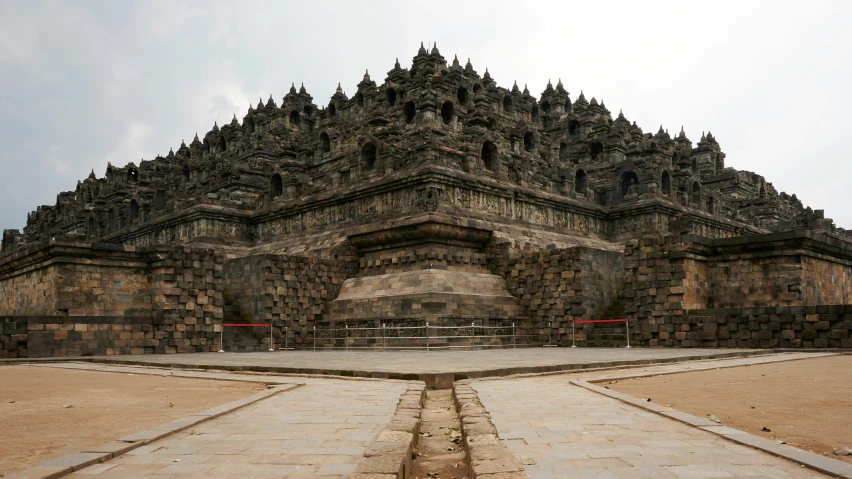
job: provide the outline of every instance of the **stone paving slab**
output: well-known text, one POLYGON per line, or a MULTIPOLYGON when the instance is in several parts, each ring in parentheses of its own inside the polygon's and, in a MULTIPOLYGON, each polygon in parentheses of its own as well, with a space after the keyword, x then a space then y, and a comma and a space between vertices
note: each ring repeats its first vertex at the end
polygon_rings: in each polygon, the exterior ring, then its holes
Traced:
POLYGON ((514 349, 415 351, 292 351, 229 353, 203 353, 129 356, 109 356, 86 358, 82 360, 111 364, 144 365, 178 368, 218 369, 243 372, 256 372, 286 374, 309 374, 382 378, 425 381, 428 387, 450 387, 454 380, 494 376, 576 370, 591 368, 637 365, 692 360, 772 354, 772 350, 736 349, 720 349, 582 348, 520 348, 514 349))
POLYGON ((326 381, 305 385, 268 398, 134 450, 106 462, 82 469, 65 477, 106 479, 110 478, 229 477, 279 478, 284 477, 343 477, 353 474, 368 447, 393 418, 401 395, 409 389, 405 383, 393 381, 326 381))
POLYGON ((798 464, 727 440, 713 433, 687 425, 571 384, 574 374, 497 380, 474 380, 469 383, 487 410, 502 442, 523 464, 525 474, 532 478, 698 478, 721 477, 759 478, 816 478, 831 477, 802 467, 798 464))

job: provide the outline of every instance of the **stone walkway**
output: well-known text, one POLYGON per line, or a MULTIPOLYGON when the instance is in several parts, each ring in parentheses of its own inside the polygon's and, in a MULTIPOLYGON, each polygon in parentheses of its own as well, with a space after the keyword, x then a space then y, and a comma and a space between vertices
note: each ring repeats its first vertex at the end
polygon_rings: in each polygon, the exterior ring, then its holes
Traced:
POLYGON ((281 393, 229 414, 131 451, 110 461, 83 469, 66 477, 75 478, 121 479, 132 478, 209 477, 218 478, 345 477, 354 472, 366 449, 392 418, 400 396, 406 389, 405 383, 390 381, 376 381, 314 380, 309 384, 281 393))
POLYGON ((566 478, 717 478, 817 478, 830 477, 803 468, 796 463, 728 441, 716 435, 623 403, 569 383, 575 375, 480 381, 471 381, 505 445, 524 464, 524 472, 533 479, 566 478))
POLYGON ((772 351, 739 349, 611 348, 536 348, 436 351, 429 352, 421 351, 291 351, 232 353, 203 353, 156 355, 96 357, 94 360, 123 361, 162 366, 175 365, 271 368, 282 368, 286 370, 267 372, 332 373, 343 371, 356 371, 368 376, 379 373, 373 377, 387 377, 392 374, 408 375, 459 373, 475 373, 479 376, 514 374, 521 372, 544 372, 559 366, 571 366, 580 367, 590 365, 606 366, 613 362, 625 361, 652 362, 704 357, 715 357, 733 354, 768 354, 772 351), (504 370, 503 374, 495 374, 499 370, 504 370))

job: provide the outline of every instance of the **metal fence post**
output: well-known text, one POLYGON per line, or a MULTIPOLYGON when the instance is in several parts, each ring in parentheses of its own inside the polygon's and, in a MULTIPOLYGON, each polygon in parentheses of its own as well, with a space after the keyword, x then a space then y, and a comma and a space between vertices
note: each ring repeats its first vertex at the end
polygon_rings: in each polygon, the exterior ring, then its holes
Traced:
POLYGON ((270 342, 269 349, 268 351, 272 352, 274 351, 273 332, 273 323, 274 322, 270 321, 270 342))
POLYGON ((426 349, 427 352, 429 352, 429 323, 428 321, 424 324, 426 324, 425 329, 426 349))
POLYGON ((285 351, 288 350, 289 350, 288 343, 288 327, 285 326, 285 351))
POLYGON ((472 322, 471 325, 471 337, 470 346, 472 350, 474 348, 475 336, 475 327, 474 329, 475 323, 472 322))
POLYGON ((516 337, 515 324, 513 321, 512 326, 512 344, 514 350, 516 346, 516 337))
POLYGON ((224 353, 223 344, 224 325, 222 325, 220 331, 220 350, 217 352, 224 353))
POLYGON ((345 351, 349 352, 348 351, 348 325, 345 325, 345 340, 344 338, 345 351))
POLYGON ((626 348, 631 348, 629 338, 629 327, 628 320, 626 317, 625 319, 626 332, 627 340, 627 344, 626 348))
POLYGON ((315 353, 316 349, 316 326, 313 326, 313 350, 315 353))
POLYGON ((383 322, 382 327, 382 350, 384 353, 386 344, 385 328, 386 326, 383 322))
POLYGON ((575 329, 575 322, 572 318, 572 346, 570 347, 575 348, 576 348, 575 341, 575 334, 576 336, 575 329))
POLYGON ((548 346, 552 346, 552 322, 548 322, 548 346))

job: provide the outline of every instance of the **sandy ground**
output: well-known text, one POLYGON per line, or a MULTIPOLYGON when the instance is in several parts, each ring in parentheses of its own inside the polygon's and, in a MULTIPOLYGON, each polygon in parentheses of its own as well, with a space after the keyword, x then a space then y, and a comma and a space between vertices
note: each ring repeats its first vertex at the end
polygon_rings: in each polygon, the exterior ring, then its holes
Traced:
POLYGON ((146 375, 83 371, 21 366, 1 366, 0 374, 0 476, 67 454, 78 452, 84 447, 102 444, 132 432, 137 431, 253 394, 264 384, 150 376, 146 375))
POLYGON ((647 378, 600 383, 620 392, 643 398, 650 398, 654 402, 702 417, 714 414, 725 425, 768 438, 781 440, 800 448, 852 463, 852 456, 841 457, 833 454, 835 448, 852 447, 852 355, 846 355, 713 370, 683 373, 647 378))

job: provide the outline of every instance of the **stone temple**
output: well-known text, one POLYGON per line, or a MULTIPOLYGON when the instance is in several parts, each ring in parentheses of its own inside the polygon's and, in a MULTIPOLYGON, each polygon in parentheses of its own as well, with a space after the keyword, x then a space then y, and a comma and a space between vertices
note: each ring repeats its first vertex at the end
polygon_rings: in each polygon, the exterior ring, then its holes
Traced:
MULTIPOLYGON (((848 232, 756 174, 726 166, 726 155, 709 130, 694 144, 681 129, 671 136, 665 128, 649 133, 594 98, 569 94, 559 81, 534 97, 525 86, 500 87, 489 74, 421 46, 408 69, 396 62, 380 85, 366 73, 351 98, 339 88, 321 108, 303 87, 292 87, 279 104, 271 98, 163 156, 107 168, 103 178, 94 174, 29 214, 24 231, 4 230, 0 259, 0 357, 166 353, 216 350, 222 322, 270 322, 276 342, 287 340, 296 348, 310 347, 312 328, 390 324, 509 324, 564 345, 571 342, 571 319, 627 317, 635 343, 646 346, 795 348, 852 347, 852 240, 848 232)), ((576 331, 579 344, 606 345, 613 331, 589 325, 576 331)))

